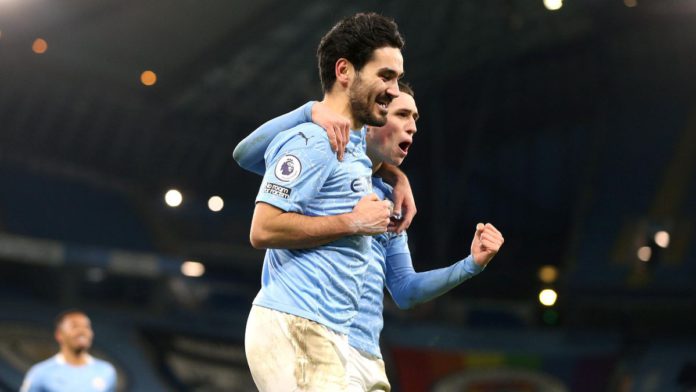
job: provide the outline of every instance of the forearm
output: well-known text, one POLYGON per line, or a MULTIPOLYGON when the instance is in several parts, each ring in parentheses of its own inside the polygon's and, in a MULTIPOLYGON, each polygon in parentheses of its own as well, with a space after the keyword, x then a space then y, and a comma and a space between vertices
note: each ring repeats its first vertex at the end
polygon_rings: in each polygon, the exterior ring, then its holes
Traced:
POLYGON ((320 246, 346 236, 356 234, 356 229, 350 214, 344 214, 332 216, 318 216, 312 217, 290 212, 283 212, 271 214, 266 213, 267 208, 263 206, 261 212, 257 205, 252 222, 250 238, 253 247, 260 249, 276 248, 293 249, 302 249, 320 246))
POLYGON ((255 130, 239 143, 235 148, 233 153, 233 157, 240 166, 246 170, 262 175, 264 174, 265 170, 264 154, 268 146, 276 135, 281 132, 294 127, 300 124, 311 121, 311 109, 314 102, 312 101, 290 112, 268 121, 255 130))
POLYGON ((389 288, 393 298, 399 307, 403 309, 409 308, 417 304, 431 300, 449 291, 468 279, 479 273, 483 269, 475 264, 471 256, 459 261, 448 267, 418 273, 414 271, 408 255, 409 262, 404 262, 405 254, 400 263, 387 263, 392 283, 389 288))

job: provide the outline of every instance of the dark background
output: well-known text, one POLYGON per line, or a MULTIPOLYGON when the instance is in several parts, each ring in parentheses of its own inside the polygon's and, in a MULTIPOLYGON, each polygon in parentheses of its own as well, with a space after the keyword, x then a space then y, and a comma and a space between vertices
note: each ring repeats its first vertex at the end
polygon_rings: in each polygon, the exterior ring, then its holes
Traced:
MULTIPOLYGON (((441 267, 467 256, 476 222, 492 222, 507 239, 501 252, 481 275, 432 303, 401 313, 387 303, 385 340, 399 345, 399 326, 437 325, 477 330, 502 329, 511 336, 529 332, 590 331, 612 335, 614 362, 604 387, 614 390, 665 390, 694 381, 663 374, 651 389, 648 381, 624 381, 624 371, 655 338, 676 339, 676 346, 693 348, 696 326, 696 254, 694 225, 696 214, 696 78, 696 2, 688 0, 567 0, 559 11, 548 11, 541 0, 353 1, 224 1, 0 0, 0 292, 6 304, 23 304, 15 314, 6 306, 4 319, 47 321, 63 307, 78 306, 97 313, 116 311, 139 331, 157 329, 191 334, 204 339, 240 342, 247 309, 258 287, 263 254, 248 245, 248 227, 260 178, 237 167, 230 154, 236 144, 262 122, 322 96, 314 56, 319 39, 338 19, 359 11, 376 11, 395 18, 405 39, 405 79, 414 86, 421 117, 415 142, 402 169, 409 175, 419 210, 408 235, 417 271, 441 267), (207 268, 202 278, 183 278, 177 269, 183 260, 201 261, 207 268), (552 309, 539 305, 537 295, 543 287, 557 290, 559 300, 552 309), (180 189, 185 200, 178 209, 165 206, 163 196, 170 187, 180 189), (556 267, 560 277, 550 284, 539 281, 538 270, 547 265, 556 267), (226 207, 217 214, 205 207, 212 194, 222 196, 226 207), (668 248, 657 247, 652 236, 663 229, 671 234, 668 248), (140 74, 147 69, 158 74, 155 86, 141 85, 140 74), (45 38, 49 48, 41 55, 31 51, 36 38, 45 38), (635 252, 644 245, 653 249, 649 262, 640 261, 635 252)), ((158 372, 168 388, 195 389, 166 371, 158 372)), ((155 358, 167 349, 167 338, 145 345, 155 358)), ((678 371, 696 359, 687 355, 675 366, 678 371)), ((17 374, 4 382, 14 388, 17 374)), ((421 347, 438 346, 424 338, 421 347)))

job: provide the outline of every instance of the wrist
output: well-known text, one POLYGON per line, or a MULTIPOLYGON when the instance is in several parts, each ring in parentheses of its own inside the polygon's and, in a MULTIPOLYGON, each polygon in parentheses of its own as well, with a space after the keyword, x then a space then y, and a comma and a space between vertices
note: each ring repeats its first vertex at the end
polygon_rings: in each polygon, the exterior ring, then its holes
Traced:
POLYGON ((354 235, 359 234, 359 228, 360 226, 356 215, 353 211, 345 214, 337 215, 341 226, 345 235, 354 235))

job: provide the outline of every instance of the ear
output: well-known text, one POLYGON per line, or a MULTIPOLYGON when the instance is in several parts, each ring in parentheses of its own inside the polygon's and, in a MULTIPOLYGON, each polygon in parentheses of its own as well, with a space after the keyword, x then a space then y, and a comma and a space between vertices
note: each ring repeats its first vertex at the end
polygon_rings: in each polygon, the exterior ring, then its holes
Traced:
POLYGON ((350 83, 352 79, 354 74, 354 70, 353 66, 351 62, 344 58, 341 58, 337 60, 335 67, 336 80, 343 88, 347 87, 350 83))
POLYGON ((60 344, 62 343, 62 338, 59 330, 57 328, 54 333, 54 337, 56 341, 60 344))

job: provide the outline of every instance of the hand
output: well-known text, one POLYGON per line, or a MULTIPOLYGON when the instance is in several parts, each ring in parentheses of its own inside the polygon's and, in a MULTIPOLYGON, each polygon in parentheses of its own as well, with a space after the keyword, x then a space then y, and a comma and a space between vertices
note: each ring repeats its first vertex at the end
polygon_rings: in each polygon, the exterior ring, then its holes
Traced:
POLYGON ((406 176, 404 175, 398 176, 393 188, 392 199, 393 197, 394 205, 392 218, 388 230, 391 232, 401 233, 409 227, 417 211, 416 208, 415 201, 410 184, 406 176))
POLYGON ((326 130, 332 149, 336 152, 339 161, 343 159, 345 149, 350 137, 350 120, 347 118, 332 111, 323 102, 316 102, 312 107, 312 121, 326 130))
POLYGON ((386 232, 389 222, 391 202, 384 200, 380 200, 376 194, 372 193, 363 197, 356 205, 351 213, 352 217, 352 223, 356 234, 365 235, 374 235, 386 232))
POLYGON ((476 230, 471 246, 471 253, 476 264, 482 267, 486 265, 498 252, 504 241, 502 234, 491 224, 477 223, 476 230))

